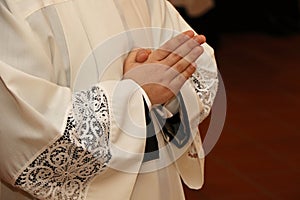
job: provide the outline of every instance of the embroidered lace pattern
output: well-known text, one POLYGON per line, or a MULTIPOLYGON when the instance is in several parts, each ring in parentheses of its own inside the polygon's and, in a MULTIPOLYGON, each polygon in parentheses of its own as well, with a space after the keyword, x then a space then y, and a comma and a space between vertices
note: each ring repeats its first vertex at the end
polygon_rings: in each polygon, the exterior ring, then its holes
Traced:
POLYGON ((108 101, 104 91, 95 85, 91 90, 78 92, 73 95, 73 108, 70 112, 67 122, 67 125, 63 135, 51 144, 20 174, 15 183, 16 186, 28 192, 39 199, 64 200, 81 200, 85 198, 88 185, 95 176, 103 171, 107 166, 111 158, 111 155, 108 142, 110 129, 108 101))
POLYGON ((204 108, 200 116, 200 121, 201 121, 207 117, 213 104, 217 91, 218 83, 217 73, 215 71, 213 72, 203 69, 201 69, 197 71, 192 75, 191 79, 194 85, 196 92, 200 98, 204 106, 204 108))

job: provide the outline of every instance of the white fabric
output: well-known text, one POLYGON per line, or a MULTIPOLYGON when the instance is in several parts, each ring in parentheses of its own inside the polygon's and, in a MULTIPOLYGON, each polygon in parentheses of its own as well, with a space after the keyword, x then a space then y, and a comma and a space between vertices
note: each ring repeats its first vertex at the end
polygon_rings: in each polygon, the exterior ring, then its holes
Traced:
MULTIPOLYGON (((0 179, 15 188, 14 192, 11 187, 2 186, 1 199, 26 199, 31 195, 41 199, 85 199, 89 200, 102 199, 140 199, 141 195, 148 193, 158 197, 155 199, 184 199, 180 178, 191 188, 198 189, 203 185, 204 160, 197 126, 209 113, 217 88, 217 70, 212 48, 207 44, 203 45, 205 52, 198 61, 198 72, 209 72, 207 76, 196 76, 182 88, 183 99, 188 111, 189 124, 195 139, 191 137, 189 143, 183 149, 187 151, 179 160, 155 171, 144 174, 135 172, 143 172, 149 163, 141 164, 145 147, 145 120, 143 96, 144 92, 131 80, 122 80, 123 70, 123 63, 126 53, 113 60, 106 56, 121 52, 126 52, 135 46, 148 47, 158 47, 177 33, 165 34, 163 30, 156 33, 146 31, 141 41, 127 34, 120 34, 132 29, 148 27, 163 28, 180 32, 190 29, 170 3, 164 0, 103 0, 99 1, 89 0, 32 0, 28 1, 10 0, 0 0, 0 114, 0 179), (19 189, 26 190, 27 194, 23 197, 24 191, 20 194, 19 189), (156 186, 151 188, 142 187, 147 184, 156 186), (108 39, 118 35, 112 42, 108 39), (197 157, 190 157, 191 153, 197 157), (168 188, 169 192, 164 191, 168 188)), ((161 152, 160 159, 154 162, 162 163, 165 159, 178 157, 183 150, 171 145, 161 152)), ((177 111, 178 104, 173 102, 168 110, 177 111)), ((161 147, 166 145, 162 137, 157 135, 161 147)))

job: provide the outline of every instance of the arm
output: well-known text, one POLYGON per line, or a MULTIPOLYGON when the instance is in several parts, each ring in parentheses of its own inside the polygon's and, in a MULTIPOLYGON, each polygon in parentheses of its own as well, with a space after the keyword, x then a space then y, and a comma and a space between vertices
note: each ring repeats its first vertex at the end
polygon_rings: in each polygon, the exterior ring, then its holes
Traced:
MULTIPOLYGON (((101 172, 108 170, 108 166, 118 168, 116 165, 136 168, 142 163, 145 139, 131 137, 123 132, 121 127, 126 123, 130 124, 133 120, 140 129, 134 126, 133 130, 143 135, 145 126, 143 97, 139 90, 132 95, 138 88, 134 81, 124 80, 120 82, 114 81, 101 82, 85 90, 73 93, 65 80, 56 74, 58 68, 63 67, 62 63, 57 64, 53 63, 53 52, 48 52, 51 43, 42 43, 29 26, 27 21, 19 18, 13 14, 1 2, 0 7, 0 45, 0 132, 0 179, 13 186, 20 188, 34 196, 44 199, 74 199, 84 196, 88 185, 95 176, 100 176, 101 172), (127 116, 127 110, 137 109, 129 120, 119 121, 116 116, 127 116), (114 94, 121 94, 128 104, 115 103, 114 94), (125 156, 112 148, 117 147, 125 149, 133 154, 125 156)), ((134 182, 135 178, 133 175, 130 181, 134 182)))
MULTIPOLYGON (((148 106, 151 110, 152 105, 154 105, 154 109, 157 119, 163 128, 163 130, 166 141, 170 141, 178 147, 182 147, 188 142, 190 135, 183 133, 184 128, 180 125, 181 119, 179 118, 186 119, 176 114, 166 121, 166 125, 162 124, 165 120, 160 115, 161 112, 160 107, 173 99, 178 93, 182 86, 191 76, 195 70, 195 66, 194 61, 200 56, 203 51, 200 45, 206 39, 202 36, 194 36, 193 31, 187 31, 169 40, 159 48, 152 52, 148 50, 142 49, 135 50, 131 52, 125 61, 124 66, 124 79, 132 79, 140 85, 146 93, 144 97, 149 100, 148 106)), ((147 159, 156 157, 158 159, 158 147, 155 135, 147 137, 145 156, 151 149, 152 154, 150 153, 147 159)), ((155 132, 152 123, 147 123, 147 134, 151 135, 155 132)), ((185 106, 181 104, 181 110, 184 110, 183 114, 186 116, 185 111, 185 106)), ((150 116, 147 108, 146 115, 146 120, 150 116)), ((185 127, 189 130, 188 126, 185 127)))
MULTIPOLYGON (((215 97, 218 85, 218 76, 217 78, 218 71, 214 54, 214 50, 206 42, 200 45, 203 47, 204 51, 201 55, 196 61, 197 66, 196 71, 190 79, 190 82, 193 86, 195 91, 199 97, 203 105, 204 109, 201 113, 200 122, 204 120, 208 116, 213 102, 215 97)), ((150 26, 157 27, 161 27, 167 29, 171 29, 180 32, 192 29, 184 20, 170 2, 163 0, 156 0, 152 2, 148 1, 150 14, 153 15, 153 19, 150 26), (159 16, 155 18, 154 16, 159 16)), ((161 41, 165 38, 161 38, 157 41, 161 41)))
MULTIPOLYGON (((203 47, 204 51, 200 57, 196 60, 197 68, 191 78, 183 86, 180 91, 182 95, 184 104, 187 109, 187 114, 188 116, 190 129, 193 136, 193 142, 191 146, 187 151, 176 163, 180 174, 184 182, 191 188, 198 189, 202 186, 204 179, 204 153, 202 148, 200 135, 199 133, 198 126, 209 114, 217 91, 218 83, 218 72, 213 49, 206 43, 200 45, 203 47)), ((180 32, 185 31, 190 29, 190 27, 183 19, 172 5, 168 1, 162 0, 156 0, 152 1, 148 1, 150 15, 152 16, 151 26, 156 27, 160 27, 173 30, 180 32)), ((162 37, 156 41, 163 41, 164 37, 162 37)), ((178 102, 173 104, 178 105, 178 102)))

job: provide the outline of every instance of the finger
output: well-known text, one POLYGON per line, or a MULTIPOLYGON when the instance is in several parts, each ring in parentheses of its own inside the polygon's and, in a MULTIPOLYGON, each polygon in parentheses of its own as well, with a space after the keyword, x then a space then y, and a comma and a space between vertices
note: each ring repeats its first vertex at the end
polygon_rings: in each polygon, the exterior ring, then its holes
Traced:
POLYGON ((130 52, 129 53, 125 60, 125 65, 131 63, 135 63, 136 62, 137 52, 141 49, 134 49, 130 52))
POLYGON ((196 68, 196 64, 194 63, 190 65, 181 73, 177 73, 179 74, 170 82, 170 89, 175 92, 180 90, 183 85, 192 75, 195 72, 196 68))
MULTIPOLYGON (((184 78, 185 80, 189 79, 196 70, 196 64, 194 63, 190 64, 186 69, 187 70, 184 70, 181 74, 183 79, 184 78)), ((180 76, 179 74, 178 76, 180 76)))
POLYGON ((206 42, 206 37, 203 35, 198 35, 193 38, 200 44, 202 44, 206 42))
POLYGON ((201 35, 198 35, 193 38, 190 39, 184 43, 175 50, 164 59, 163 63, 168 66, 171 66, 175 64, 187 55, 195 48, 197 47, 205 41, 205 37, 201 35))
POLYGON ((159 49, 155 50, 151 56, 151 59, 155 61, 159 61, 165 58, 177 48, 185 42, 194 36, 194 32, 190 30, 180 34, 169 40, 160 47, 159 49))
POLYGON ((184 71, 190 64, 195 62, 201 55, 204 51, 203 47, 201 46, 197 46, 189 52, 185 57, 180 60, 169 69, 168 71, 172 69, 180 73, 184 71))
POLYGON ((139 63, 141 63, 145 62, 148 58, 151 52, 151 50, 149 49, 139 49, 138 51, 137 49, 136 57, 135 61, 139 63))

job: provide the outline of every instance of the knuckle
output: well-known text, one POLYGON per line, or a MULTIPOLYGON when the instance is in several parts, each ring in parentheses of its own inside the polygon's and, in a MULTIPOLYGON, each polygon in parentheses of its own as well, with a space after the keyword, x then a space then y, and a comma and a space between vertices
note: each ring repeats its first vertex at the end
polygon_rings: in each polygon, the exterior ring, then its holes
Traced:
POLYGON ((193 60, 197 58, 202 54, 204 50, 202 46, 196 46, 191 52, 189 57, 190 57, 191 60, 193 60))
POLYGON ((180 34, 176 39, 176 40, 178 43, 182 43, 186 41, 188 38, 189 37, 183 34, 180 34))
POLYGON ((203 46, 197 46, 197 50, 201 52, 202 54, 204 51, 204 50, 203 46))
POLYGON ((158 49, 158 53, 162 55, 165 55, 170 53, 171 51, 171 44, 167 44, 163 46, 158 49))
POLYGON ((182 54, 181 56, 180 52, 174 52, 170 54, 170 58, 169 59, 173 61, 176 60, 180 60, 182 58, 182 54))
POLYGON ((189 54, 189 56, 188 54, 185 58, 184 56, 183 62, 185 63, 185 65, 191 64, 193 62, 194 58, 194 56, 189 54))
POLYGON ((188 49, 189 48, 193 48, 198 45, 199 45, 195 40, 191 39, 187 42, 188 49))

